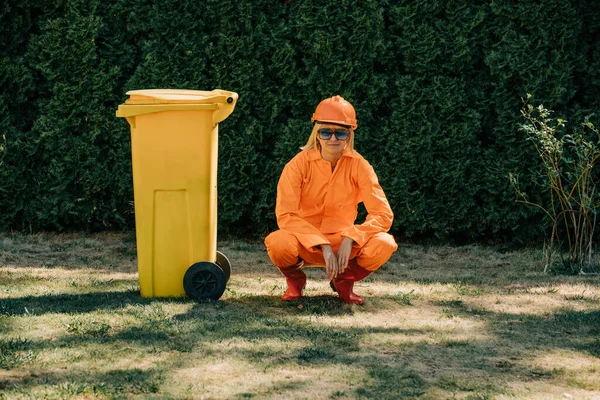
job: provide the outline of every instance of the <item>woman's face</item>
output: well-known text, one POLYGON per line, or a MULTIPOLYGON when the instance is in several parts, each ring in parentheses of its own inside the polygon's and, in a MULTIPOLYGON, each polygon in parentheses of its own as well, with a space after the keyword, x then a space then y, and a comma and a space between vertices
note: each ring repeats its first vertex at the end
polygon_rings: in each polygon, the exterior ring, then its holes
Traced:
POLYGON ((350 132, 349 128, 344 127, 337 125, 324 123, 319 126, 317 133, 317 138, 321 147, 321 151, 328 154, 336 156, 340 156, 345 148, 348 140, 350 137, 350 132))

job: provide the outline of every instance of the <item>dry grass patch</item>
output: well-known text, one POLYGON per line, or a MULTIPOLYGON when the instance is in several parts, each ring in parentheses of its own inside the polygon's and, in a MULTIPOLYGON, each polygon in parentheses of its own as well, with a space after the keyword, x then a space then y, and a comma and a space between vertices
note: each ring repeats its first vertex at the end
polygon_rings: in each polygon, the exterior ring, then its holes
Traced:
POLYGON ((71 233, 67 234, 3 235, 0 239, 0 266, 54 267, 73 268, 98 268, 103 270, 112 269, 122 272, 137 272, 135 238, 133 234, 110 233, 104 233, 100 235, 71 233))
POLYGON ((232 262, 233 273, 221 301, 194 302, 187 299, 141 299, 135 265, 135 241, 131 234, 116 234, 0 236, 0 398, 195 398, 218 399, 255 398, 292 399, 378 398, 462 399, 543 398, 600 398, 600 276, 549 276, 542 273, 540 252, 534 249, 510 252, 478 246, 461 247, 403 245, 386 266, 355 287, 357 292, 366 296, 365 306, 342 305, 329 287, 322 269, 307 270, 309 280, 304 300, 284 304, 278 299, 285 287, 284 279, 269 262, 263 244, 228 240, 218 246, 232 262))

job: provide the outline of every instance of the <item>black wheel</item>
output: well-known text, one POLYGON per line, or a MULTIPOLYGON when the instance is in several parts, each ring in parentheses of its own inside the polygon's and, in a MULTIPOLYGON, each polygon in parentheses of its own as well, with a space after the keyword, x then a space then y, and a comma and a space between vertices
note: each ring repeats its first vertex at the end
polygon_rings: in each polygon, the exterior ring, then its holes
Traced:
POLYGON ((216 264, 209 262, 199 262, 192 265, 186 272, 183 281, 185 291, 189 297, 196 299, 211 299, 216 300, 220 298, 225 291, 226 279, 224 271, 216 264))
POLYGON ((226 282, 228 282, 230 278, 231 272, 231 264, 227 257, 222 253, 219 251, 217 251, 216 258, 216 264, 220 266, 224 273, 226 278, 226 282))

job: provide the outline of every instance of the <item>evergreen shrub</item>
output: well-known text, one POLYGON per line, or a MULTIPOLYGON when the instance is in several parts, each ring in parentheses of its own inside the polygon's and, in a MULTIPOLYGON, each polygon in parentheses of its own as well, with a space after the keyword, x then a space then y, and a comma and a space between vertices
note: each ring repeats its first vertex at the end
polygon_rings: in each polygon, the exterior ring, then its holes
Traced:
POLYGON ((521 98, 527 92, 574 123, 598 111, 600 80, 600 3, 580 0, 447 2, 372 0, 361 1, 253 0, 234 1, 150 0, 131 2, 120 0, 64 0, 58 1, 6 0, 0 12, 0 230, 132 229, 133 221, 129 125, 113 114, 128 90, 148 88, 227 89, 241 94, 235 112, 219 126, 219 231, 259 237, 276 228, 274 213, 276 183, 284 164, 298 151, 311 131, 310 117, 319 101, 339 93, 353 104, 358 112, 357 149, 373 164, 396 215, 391 233, 407 238, 436 238, 469 241, 536 241, 545 226, 541 213, 516 204, 507 173, 519 173, 524 190, 533 189, 533 172, 540 164, 534 150, 524 144, 519 130, 521 98))

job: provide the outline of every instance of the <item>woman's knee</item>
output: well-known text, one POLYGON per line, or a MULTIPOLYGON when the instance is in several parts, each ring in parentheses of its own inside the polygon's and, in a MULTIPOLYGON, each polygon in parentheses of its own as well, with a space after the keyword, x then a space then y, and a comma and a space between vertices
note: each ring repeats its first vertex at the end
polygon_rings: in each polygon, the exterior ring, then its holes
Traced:
POLYGON ((393 237, 393 236, 387 233, 379 233, 375 236, 377 241, 383 255, 386 256, 386 261, 390 258, 393 253, 397 250, 398 246, 393 237))
POLYGON ((360 266, 368 270, 374 271, 380 267, 388 261, 392 254, 396 251, 398 247, 392 235, 385 233, 378 233, 371 238, 360 251, 357 260, 360 266))
POLYGON ((274 265, 278 267, 285 267, 296 264, 298 262, 299 248, 299 243, 295 236, 290 232, 279 230, 273 232, 266 237, 264 242, 269 256, 274 265))

